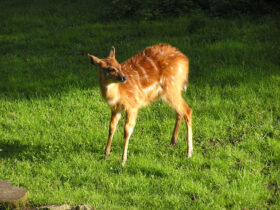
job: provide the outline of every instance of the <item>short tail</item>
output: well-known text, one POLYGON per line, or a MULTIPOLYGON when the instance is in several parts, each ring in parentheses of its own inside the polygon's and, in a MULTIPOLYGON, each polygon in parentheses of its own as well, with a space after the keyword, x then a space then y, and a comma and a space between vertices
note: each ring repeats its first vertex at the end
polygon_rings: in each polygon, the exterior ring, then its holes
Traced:
POLYGON ((187 91, 188 84, 188 80, 185 80, 184 85, 183 84, 184 91, 187 91))
POLYGON ((189 68, 189 62, 187 62, 187 69, 186 74, 186 78, 184 82, 183 89, 184 87, 184 91, 187 91, 188 84, 188 80, 189 68))

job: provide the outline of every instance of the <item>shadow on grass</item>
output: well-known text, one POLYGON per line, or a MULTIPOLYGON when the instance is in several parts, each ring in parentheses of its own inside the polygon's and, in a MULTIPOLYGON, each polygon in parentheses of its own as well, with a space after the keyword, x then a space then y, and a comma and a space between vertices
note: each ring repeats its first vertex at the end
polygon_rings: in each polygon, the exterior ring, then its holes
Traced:
POLYGON ((0 70, 0 97, 19 98, 25 98, 27 99, 35 97, 42 97, 50 95, 56 95, 61 92, 66 91, 72 88, 87 89, 91 89, 97 85, 97 69, 90 66, 86 55, 83 62, 84 66, 72 66, 66 63, 68 62, 63 63, 56 58, 52 58, 48 61, 44 61, 44 57, 40 58, 30 58, 34 61, 24 61, 24 59, 31 59, 29 58, 17 58, 13 57, 11 61, 0 70))
MULTIPOLYGON (((38 152, 39 154, 41 150, 42 152, 42 147, 40 146, 34 146, 21 144, 19 141, 15 140, 11 141, 14 143, 4 143, 3 144, 4 140, 1 140, 0 147, 0 158, 3 159, 15 158, 20 160, 24 160, 29 159, 27 160, 32 160, 35 156, 38 157, 38 152)), ((43 156, 41 155, 40 155, 41 157, 43 156)))
POLYGON ((88 144, 78 144, 73 142, 66 148, 61 145, 57 144, 34 145, 30 145, 24 144, 17 140, 9 140, 13 143, 3 143, 6 141, 1 139, 0 142, 0 159, 16 159, 22 161, 28 160, 33 162, 40 161, 51 161, 56 159, 57 155, 62 154, 71 154, 76 153, 83 154, 88 153, 92 154, 96 154, 101 157, 103 154, 103 149, 101 153, 99 148, 96 147, 92 144, 86 145, 88 144))

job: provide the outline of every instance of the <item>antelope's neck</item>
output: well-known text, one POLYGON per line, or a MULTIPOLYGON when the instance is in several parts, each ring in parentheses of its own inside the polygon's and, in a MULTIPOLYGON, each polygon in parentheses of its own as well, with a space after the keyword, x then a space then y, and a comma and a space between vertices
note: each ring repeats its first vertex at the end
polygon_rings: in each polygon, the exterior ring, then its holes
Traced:
POLYGON ((119 99, 120 95, 119 90, 119 84, 117 83, 112 83, 110 84, 109 84, 105 86, 105 90, 106 100, 111 100, 109 101, 119 99))
POLYGON ((99 81, 100 87, 101 92, 102 96, 109 104, 114 101, 118 101, 119 97, 120 99, 119 87, 119 83, 111 83, 107 84, 102 82, 103 81, 99 81))

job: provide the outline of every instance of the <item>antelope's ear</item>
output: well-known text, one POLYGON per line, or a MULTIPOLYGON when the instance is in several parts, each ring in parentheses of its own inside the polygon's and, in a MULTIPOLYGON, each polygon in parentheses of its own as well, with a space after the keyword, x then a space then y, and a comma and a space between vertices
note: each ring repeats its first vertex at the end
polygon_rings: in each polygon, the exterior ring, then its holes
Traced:
POLYGON ((115 49, 113 45, 110 51, 109 56, 109 57, 114 58, 115 58, 115 49))
POLYGON ((90 59, 91 64, 96 65, 102 67, 105 65, 105 62, 98 58, 92 55, 88 54, 88 56, 90 59))

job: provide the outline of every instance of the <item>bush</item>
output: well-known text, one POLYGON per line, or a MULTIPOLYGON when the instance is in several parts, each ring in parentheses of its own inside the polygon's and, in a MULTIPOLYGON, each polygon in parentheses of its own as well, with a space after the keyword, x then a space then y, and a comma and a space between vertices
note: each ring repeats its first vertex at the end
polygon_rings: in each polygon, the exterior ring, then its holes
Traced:
POLYGON ((115 19, 131 18, 138 19, 145 19, 149 20, 158 19, 166 17, 182 16, 191 13, 203 12, 210 16, 224 16, 249 15, 262 15, 277 12, 279 11, 279 3, 273 1, 263 0, 195 0, 156 0, 152 1, 144 0, 115 0, 111 1, 107 0, 104 3, 104 18, 115 19))

